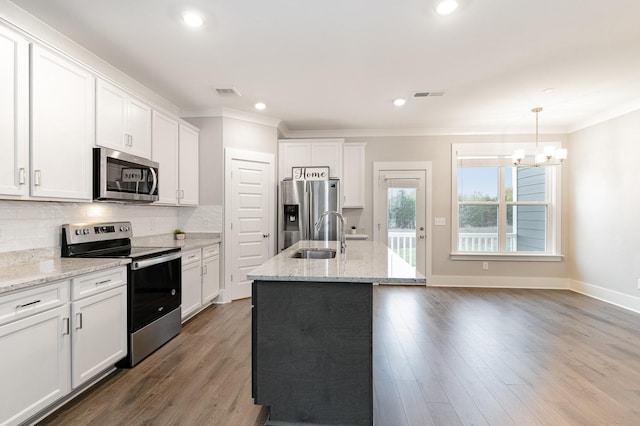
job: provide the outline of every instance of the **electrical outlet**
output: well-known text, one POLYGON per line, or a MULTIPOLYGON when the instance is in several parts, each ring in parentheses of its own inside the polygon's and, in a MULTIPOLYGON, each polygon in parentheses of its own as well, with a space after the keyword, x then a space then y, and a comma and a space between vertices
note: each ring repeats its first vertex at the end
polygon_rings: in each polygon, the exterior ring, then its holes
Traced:
POLYGON ((482 264, 482 268, 483 270, 487 270, 489 269, 489 265, 488 262, 483 262, 482 264))

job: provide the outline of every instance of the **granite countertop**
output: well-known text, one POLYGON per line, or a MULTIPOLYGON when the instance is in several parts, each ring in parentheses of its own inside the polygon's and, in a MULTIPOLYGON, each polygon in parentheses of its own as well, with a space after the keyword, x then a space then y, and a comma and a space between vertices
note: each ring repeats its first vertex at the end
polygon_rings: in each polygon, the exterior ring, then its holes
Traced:
MULTIPOLYGON (((13 291, 20 290, 110 268, 129 264, 132 260, 119 258, 60 258, 60 246, 51 248, 28 250, 4 253, 0 253, 0 294, 13 291)), ((172 234, 164 234, 155 236, 137 237, 132 240, 132 245, 143 247, 156 247, 181 248, 185 250, 204 247, 221 242, 221 233, 187 233, 187 238, 183 240, 175 240, 172 234)))
POLYGON ((66 279, 72 277, 128 264, 131 262, 130 259, 114 259, 64 258, 56 257, 58 258, 39 259, 26 263, 17 263, 0 269, 0 295, 7 292, 24 289, 66 279))
POLYGON ((385 245, 380 242, 351 240, 347 244, 346 253, 340 253, 339 242, 335 241, 300 241, 269 260, 262 265, 247 274, 247 278, 253 280, 276 281, 348 282, 361 283, 411 283, 426 284, 426 278, 409 265, 385 245), (298 249, 308 247, 327 247, 337 249, 337 256, 333 259, 305 259, 291 258, 292 254, 298 249))
POLYGON ((154 236, 139 237, 133 238, 132 245, 138 247, 156 247, 179 248, 184 250, 195 249, 204 247, 221 242, 221 233, 191 233, 187 232, 185 240, 176 240, 172 234, 166 234, 154 236))

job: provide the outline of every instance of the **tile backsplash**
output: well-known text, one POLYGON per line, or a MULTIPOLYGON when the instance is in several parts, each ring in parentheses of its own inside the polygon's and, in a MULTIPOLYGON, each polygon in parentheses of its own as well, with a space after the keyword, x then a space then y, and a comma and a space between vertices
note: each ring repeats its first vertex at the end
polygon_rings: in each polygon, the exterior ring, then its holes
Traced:
POLYGON ((60 228, 62 224, 110 221, 131 221, 135 237, 157 235, 171 232, 179 226, 190 232, 222 232, 222 206, 178 207, 167 207, 151 205, 125 205, 114 203, 87 203, 8 201, 0 200, 0 253, 13 251, 56 247, 60 245, 60 228))

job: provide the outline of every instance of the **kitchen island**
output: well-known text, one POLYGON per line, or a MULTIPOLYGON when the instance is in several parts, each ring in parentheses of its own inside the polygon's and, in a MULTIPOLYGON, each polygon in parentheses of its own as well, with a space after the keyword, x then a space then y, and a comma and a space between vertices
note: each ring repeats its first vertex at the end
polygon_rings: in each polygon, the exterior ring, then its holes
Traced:
POLYGON ((252 340, 252 393, 255 404, 270 406, 270 424, 328 424, 373 425, 372 350, 372 283, 425 284, 427 280, 383 244, 369 241, 349 241, 345 254, 340 252, 340 242, 301 241, 268 261, 246 276, 253 281, 252 340), (307 256, 322 257, 330 250, 334 251, 336 257, 327 259, 303 258, 307 256))

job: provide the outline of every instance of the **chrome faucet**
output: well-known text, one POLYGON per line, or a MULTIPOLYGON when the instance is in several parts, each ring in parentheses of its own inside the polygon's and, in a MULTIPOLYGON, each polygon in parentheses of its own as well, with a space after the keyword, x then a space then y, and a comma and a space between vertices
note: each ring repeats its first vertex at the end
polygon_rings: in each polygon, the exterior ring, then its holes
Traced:
POLYGON ((321 227, 323 219, 328 216, 333 215, 339 218, 341 223, 341 246, 340 253, 344 253, 346 248, 345 227, 345 223, 344 218, 340 212, 334 211, 324 211, 320 216, 315 223, 314 227, 316 231, 319 231, 321 227))

